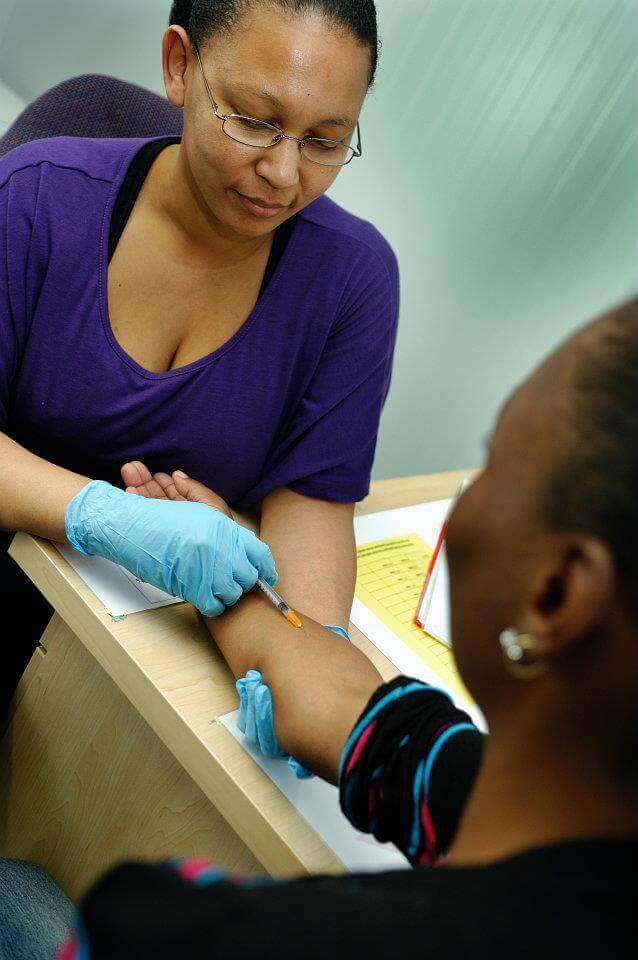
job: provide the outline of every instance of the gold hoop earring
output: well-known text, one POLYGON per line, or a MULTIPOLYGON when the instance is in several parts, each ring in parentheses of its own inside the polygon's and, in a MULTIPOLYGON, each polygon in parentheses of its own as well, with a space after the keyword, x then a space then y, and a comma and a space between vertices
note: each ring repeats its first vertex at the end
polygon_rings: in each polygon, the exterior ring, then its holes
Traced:
POLYGON ((531 634, 521 634, 514 628, 508 628, 501 633, 499 639, 505 667, 510 674, 518 679, 527 680, 533 680, 547 672, 548 668, 547 661, 538 660, 526 663, 524 662, 527 653, 534 650, 537 641, 531 634))

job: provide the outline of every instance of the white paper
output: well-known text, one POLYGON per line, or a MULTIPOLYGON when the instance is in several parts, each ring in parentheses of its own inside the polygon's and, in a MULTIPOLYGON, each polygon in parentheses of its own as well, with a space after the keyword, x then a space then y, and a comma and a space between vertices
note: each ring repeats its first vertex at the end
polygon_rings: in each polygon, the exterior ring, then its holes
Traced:
POLYGON ((409 868, 408 860, 391 844, 380 844, 373 837, 359 832, 349 823, 340 810, 337 788, 316 777, 308 780, 300 780, 295 777, 285 759, 274 759, 263 756, 258 749, 247 742, 237 725, 238 710, 218 718, 218 722, 223 725, 244 748, 301 814, 310 826, 323 840, 350 872, 365 871, 377 871, 409 868))
POLYGON ((416 533, 429 545, 434 548, 442 525, 447 515, 451 500, 446 499, 354 517, 355 535, 357 546, 376 540, 416 533))
POLYGON ((76 551, 67 544, 54 544, 59 551, 103 604, 111 617, 118 617, 175 603, 182 601, 154 587, 141 581, 123 567, 101 557, 87 556, 76 551))

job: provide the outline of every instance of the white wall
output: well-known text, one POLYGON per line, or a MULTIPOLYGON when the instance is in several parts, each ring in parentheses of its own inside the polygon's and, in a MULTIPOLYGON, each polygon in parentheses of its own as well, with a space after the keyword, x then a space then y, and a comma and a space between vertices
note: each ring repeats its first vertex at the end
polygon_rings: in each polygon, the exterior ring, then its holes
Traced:
POLYGON ((26 100, 30 100, 49 87, 71 76, 89 72, 113 74, 164 93, 161 72, 161 38, 168 20, 171 0, 0 0, 0 77, 26 100))
POLYGON ((25 103, 8 85, 0 80, 0 136, 10 125, 23 108, 25 103))
POLYGON ((554 344, 585 319, 638 290, 638 8, 634 0, 388 0, 380 5, 385 43, 382 69, 363 124, 368 160, 339 183, 333 194, 378 223, 396 247, 403 274, 403 307, 394 382, 383 421, 376 467, 378 478, 480 463, 481 442, 503 397, 554 344))
MULTIPOLYGON (((375 470, 377 478, 479 463, 481 441, 503 396, 559 339, 588 317, 636 291, 638 200, 638 14, 635 0, 377 0, 384 47, 379 77, 362 119, 365 159, 351 163, 332 190, 335 199, 376 223, 394 245, 402 268, 403 307, 393 386, 383 420, 375 470)), ((168 0, 72 0, 50 4, 45 0, 0 0, 0 77, 26 100, 63 78, 87 71, 112 73, 161 91, 160 41, 170 6, 168 0)))

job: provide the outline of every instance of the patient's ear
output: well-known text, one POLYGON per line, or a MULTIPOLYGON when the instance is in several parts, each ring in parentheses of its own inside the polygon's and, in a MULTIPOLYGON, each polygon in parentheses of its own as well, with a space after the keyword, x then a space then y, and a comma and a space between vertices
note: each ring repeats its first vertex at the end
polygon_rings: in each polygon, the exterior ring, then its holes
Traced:
POLYGON ((577 646, 596 633, 613 612, 618 592, 616 565, 612 552, 602 540, 586 535, 557 535, 552 558, 548 562, 535 585, 521 628, 534 637, 534 653, 540 658, 550 659, 577 646))

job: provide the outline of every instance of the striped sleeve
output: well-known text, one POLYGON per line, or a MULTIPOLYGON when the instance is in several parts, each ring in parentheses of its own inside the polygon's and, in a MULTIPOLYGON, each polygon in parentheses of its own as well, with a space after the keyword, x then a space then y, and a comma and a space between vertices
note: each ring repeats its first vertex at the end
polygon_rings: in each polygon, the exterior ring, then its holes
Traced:
MULTIPOLYGON (((136 913, 127 925, 132 938, 137 936, 148 937, 149 943, 153 943, 154 923, 148 923, 148 918, 154 914, 158 906, 158 883, 163 897, 167 892, 172 896, 175 907, 181 907, 180 898, 184 896, 184 888, 172 888, 167 874, 173 874, 193 887, 202 890, 217 884, 225 884, 237 888, 252 889, 271 886, 276 883, 272 878, 262 875, 245 876, 231 873, 206 858, 176 858, 162 865, 121 867, 128 903, 136 913), (139 874, 133 876, 132 881, 128 878, 128 873, 139 874)), ((92 960, 94 955, 89 946, 89 940, 83 920, 79 915, 75 930, 61 947, 57 955, 57 960, 92 960)), ((107 895, 105 902, 107 922, 103 925, 107 928, 114 926, 108 915, 110 906, 107 895)), ((135 955, 135 947, 131 941, 131 956, 135 955)))
POLYGON ((339 774, 340 803, 344 814, 357 829, 374 835, 378 841, 395 843, 413 865, 425 866, 437 863, 450 845, 479 768, 484 738, 467 714, 457 708, 445 692, 422 682, 405 677, 399 677, 376 691, 349 737, 342 755, 339 774))

